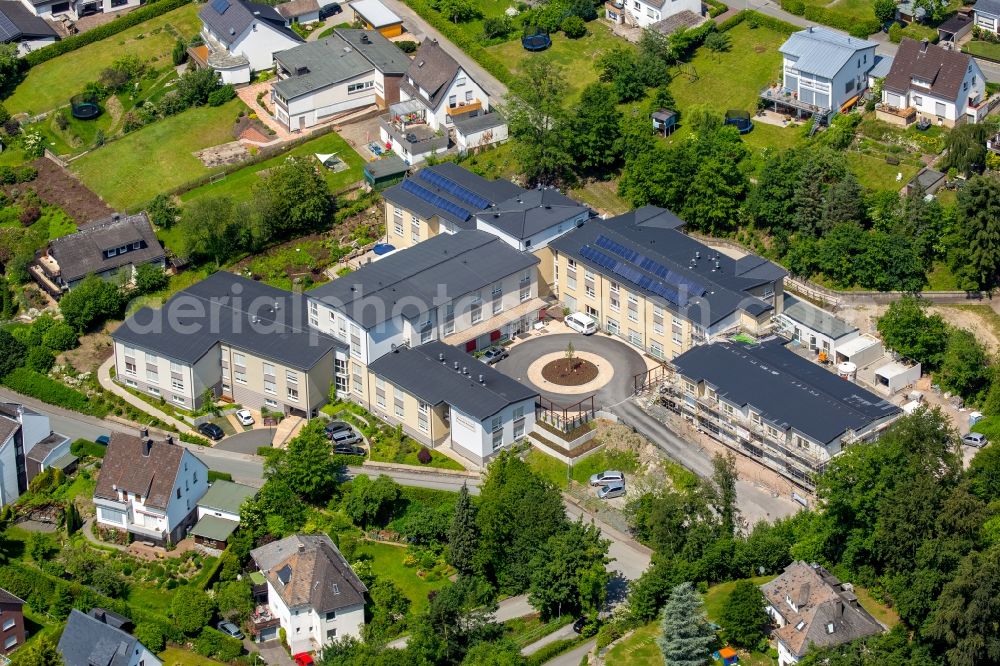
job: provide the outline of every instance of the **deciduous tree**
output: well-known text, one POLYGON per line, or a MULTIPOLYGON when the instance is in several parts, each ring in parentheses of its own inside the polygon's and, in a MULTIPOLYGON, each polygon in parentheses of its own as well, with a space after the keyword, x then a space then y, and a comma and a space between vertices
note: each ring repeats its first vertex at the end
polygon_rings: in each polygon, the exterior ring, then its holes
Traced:
POLYGON ((604 566, 609 562, 607 555, 609 542, 601 537, 600 531, 596 526, 583 524, 581 520, 547 539, 543 547, 536 553, 531 562, 531 578, 529 600, 545 619, 561 614, 596 613, 604 602, 609 576, 604 566))
POLYGON ((925 311, 926 303, 915 298, 904 298, 892 303, 886 312, 877 322, 877 328, 887 347, 922 364, 925 370, 935 370, 940 366, 948 338, 948 327, 939 315, 927 315, 925 311))
POLYGON ((735 645, 749 649, 755 648, 764 637, 764 630, 770 620, 765 610, 765 600, 759 588, 750 580, 737 581, 723 608, 719 622, 725 631, 726 638, 735 645))
POLYGON ((565 105, 568 88, 563 68, 549 61, 532 58, 521 69, 521 73, 511 84, 505 111, 511 136, 516 139, 515 153, 529 182, 551 183, 572 178, 573 157, 568 148, 569 126, 569 115, 565 105))

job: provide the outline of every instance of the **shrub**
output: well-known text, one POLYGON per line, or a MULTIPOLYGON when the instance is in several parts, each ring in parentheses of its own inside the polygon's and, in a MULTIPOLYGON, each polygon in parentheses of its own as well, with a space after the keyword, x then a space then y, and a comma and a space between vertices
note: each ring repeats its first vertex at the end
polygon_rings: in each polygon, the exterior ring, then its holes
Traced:
POLYGON ((805 3, 801 0, 781 0, 780 6, 784 10, 794 15, 801 16, 805 14, 806 8, 805 3))
POLYGON ((11 115, 4 105, 0 102, 0 126, 4 125, 11 119, 11 115))
POLYGON ((181 441, 188 443, 209 447, 211 444, 206 438, 196 435, 188 433, 180 433, 179 437, 181 441))
POLYGON ((583 19, 574 15, 572 15, 565 18, 560 26, 567 38, 573 39, 577 39, 586 35, 587 31, 586 25, 583 19))
POLYGON ((16 175, 13 168, 8 166, 0 166, 0 184, 12 184, 16 182, 16 175))
POLYGON ((513 30, 513 23, 508 16, 502 16, 498 17, 489 17, 483 20, 483 34, 485 39, 489 40, 506 38, 513 30))
POLYGON ((902 28, 898 23, 894 23, 890 26, 888 34, 889 38, 892 43, 900 43, 902 38, 902 28))
POLYGON ((97 458, 103 458, 106 452, 106 447, 86 439, 77 439, 71 443, 71 453, 79 457, 86 456, 97 458))
POLYGON ((172 51, 171 55, 173 64, 176 66, 180 65, 186 62, 188 56, 187 51, 187 47, 184 41, 180 39, 178 39, 172 51))
POLYGON ((47 373, 53 367, 55 360, 55 355, 48 349, 41 346, 36 346, 29 349, 27 355, 25 364, 27 368, 43 374, 47 373))
POLYGON ((414 53, 417 49, 419 45, 417 42, 413 41, 403 40, 405 41, 398 41, 393 43, 405 53, 409 54, 414 53))
POLYGON ((15 179, 17 183, 22 183, 34 181, 37 177, 38 174, 37 169, 31 166, 21 166, 15 169, 15 179))
POLYGON ((54 351, 63 351, 75 348, 78 344, 78 339, 76 333, 69 325, 64 322, 59 321, 52 324, 44 333, 42 340, 42 344, 46 347, 54 351))
POLYGON ((22 211, 19 216, 19 221, 23 226, 27 227, 37 222, 41 215, 41 209, 37 206, 29 206, 22 211))
POLYGON ((154 624, 146 623, 140 623, 135 626, 134 635, 146 648, 155 653, 161 652, 165 646, 165 638, 160 627, 154 624))
POLYGON ((432 460, 432 456, 429 450, 423 445, 419 450, 417 454, 417 458, 420 463, 424 465, 429 464, 432 460))
POLYGON ((222 105, 234 98, 236 94, 234 87, 230 83, 219 87, 208 95, 207 102, 209 106, 217 107, 222 105))
POLYGON ((3 384, 12 390, 64 408, 102 418, 106 416, 108 412, 107 406, 92 400, 82 393, 33 370, 20 366, 2 378, 3 384))
POLYGON ((105 39, 148 20, 188 4, 191 0, 149 0, 146 5, 102 25, 77 35, 71 36, 47 46, 27 54, 23 59, 29 67, 36 66, 53 58, 80 48, 88 44, 105 39))
POLYGON ((234 660, 242 654, 243 647, 240 641, 206 626, 195 641, 195 652, 202 656, 209 657, 214 657, 220 660, 228 662, 234 660))

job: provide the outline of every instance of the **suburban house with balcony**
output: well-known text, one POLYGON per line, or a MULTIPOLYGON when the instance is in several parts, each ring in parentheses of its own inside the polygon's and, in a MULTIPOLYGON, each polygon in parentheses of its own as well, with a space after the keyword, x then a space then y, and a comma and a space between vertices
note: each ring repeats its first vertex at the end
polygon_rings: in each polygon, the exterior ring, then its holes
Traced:
POLYGON ((538 295, 537 257, 517 251, 490 233, 469 229, 455 234, 444 234, 389 255, 358 270, 309 291, 309 326, 337 339, 344 346, 337 350, 336 390, 343 397, 365 401, 371 393, 367 368, 377 359, 404 345, 414 347, 436 340, 459 346, 470 353, 529 329, 540 318, 547 305, 538 295))
POLYGON ((116 614, 94 609, 89 615, 77 609, 72 609, 59 641, 57 649, 66 665, 83 666, 105 665, 110 666, 162 666, 162 661, 136 638, 124 630, 116 620, 116 614))
POLYGON ((581 225, 596 215, 589 208, 567 197, 554 188, 541 188, 526 190, 506 180, 487 180, 450 161, 422 168, 399 184, 384 190, 386 229, 386 241, 396 247, 407 247, 442 233, 455 233, 464 229, 478 229, 495 235, 516 249, 534 252, 544 249, 551 241, 581 225))
POLYGON ((981 29, 996 34, 1000 34, 1000 0, 978 0, 973 7, 974 17, 974 24, 981 29))
POLYGON ((280 51, 291 49, 304 41, 298 34, 288 27, 286 19, 271 6, 242 0, 209 0, 198 13, 203 25, 201 35, 204 45, 189 48, 188 52, 198 65, 218 71, 224 84, 249 84, 251 73, 271 69, 274 65, 274 54, 280 51))
POLYGON ((793 33, 778 50, 783 54, 782 77, 780 84, 768 87, 760 95, 762 100, 780 112, 793 113, 798 117, 815 116, 818 122, 826 122, 831 115, 848 109, 856 103, 868 86, 868 73, 875 64, 875 42, 850 36, 832 29, 816 26, 793 33))
POLYGON ((276 119, 291 131, 300 131, 366 107, 383 109, 399 100, 399 84, 410 62, 401 50, 376 31, 336 29, 332 35, 274 54, 278 79, 272 87, 271 94, 276 119))
POLYGON ((767 603, 766 610, 774 625, 772 636, 777 645, 779 666, 788 666, 799 662, 811 647, 828 648, 882 633, 885 629, 860 603, 852 585, 841 581, 817 563, 808 564, 803 561, 795 561, 787 566, 781 575, 760 586, 767 603))
POLYGON ((287 643, 292 653, 319 651, 330 642, 346 636, 360 639, 364 621, 365 596, 368 590, 327 535, 295 535, 255 548, 250 554, 266 585, 266 604, 257 607, 250 620, 251 631, 256 640, 261 642, 278 638, 279 628, 284 630, 287 643))
POLYGON ((26 631, 23 612, 24 601, 4 589, 0 589, 0 655, 8 655, 24 643, 26 636, 26 631))
POLYGON ((184 538, 197 519, 197 504, 208 489, 208 469, 204 462, 171 440, 155 442, 145 433, 140 437, 114 432, 107 448, 93 496, 97 511, 96 519, 99 526, 126 532, 141 541, 149 541, 159 545, 176 542, 184 538))
POLYGON ((18 52, 21 56, 55 42, 59 38, 54 29, 43 19, 30 10, 23 4, 15 0, 1 0, 0 5, 0 42, 17 44, 18 52))
POLYGON ((431 448, 446 444, 461 455, 481 465, 504 447, 523 440, 534 428, 537 391, 509 377, 452 346, 436 341, 413 347, 398 347, 369 365, 368 394, 359 401, 390 425, 400 425, 405 433, 431 448))
POLYGON ((731 449, 771 468, 796 485, 810 492, 815 486, 814 478, 832 458, 849 446, 872 440, 902 414, 899 407, 786 348, 784 339, 770 338, 755 344, 725 341, 695 346, 671 361, 668 367, 666 398, 671 409, 731 449))
POLYGON ((207 393, 255 409, 263 408, 305 418, 312 417, 328 399, 329 386, 333 383, 335 339, 308 327, 306 300, 301 293, 289 292, 221 270, 171 297, 160 309, 141 308, 128 318, 112 335, 115 344, 116 382, 190 410, 199 409, 207 393))
MULTIPOLYGON (((423 161, 427 156, 445 151, 449 146, 449 133, 454 129, 456 121, 476 118, 490 113, 491 108, 488 94, 434 39, 426 39, 417 50, 400 85, 400 102, 389 107, 389 113, 380 118, 380 135, 383 143, 410 164, 423 161)), ((506 136, 506 129, 501 132, 495 128, 490 128, 494 137, 506 136)), ((474 134, 474 129, 466 128, 465 135, 474 134)))
POLYGON ((668 210, 649 206, 609 219, 594 219, 550 242, 547 249, 540 252, 542 279, 550 282, 561 303, 570 310, 582 312, 596 319, 600 328, 658 359, 669 360, 695 345, 738 332, 760 335, 770 332, 773 316, 781 312, 784 269, 753 254, 737 259, 724 255, 680 231, 685 223, 668 210))
POLYGON ((20 0, 23 5, 35 15, 47 19, 57 21, 64 18, 74 21, 86 16, 102 13, 113 13, 137 7, 142 4, 142 0, 20 0))
POLYGON ((918 41, 906 38, 902 40, 883 84, 881 105, 876 108, 877 118, 893 124, 905 126, 919 119, 924 119, 947 128, 963 122, 980 122, 991 108, 986 99, 986 79, 978 64, 970 55, 933 45, 926 40, 918 41))
MULTIPOLYGON (((614 23, 622 25, 657 29, 659 23, 666 23, 674 17, 682 16, 685 27, 693 27, 702 21, 702 3, 698 0, 610 0, 605 5, 605 17, 614 23)), ((672 31, 662 31, 667 35, 672 31)))
POLYGON ((191 531, 196 543, 222 551, 226 546, 228 539, 240 524, 241 507, 246 500, 256 495, 257 490, 249 486, 220 479, 213 482, 206 492, 197 502, 197 515, 198 521, 191 531))
POLYGON ((70 439, 51 430, 48 416, 19 404, 0 402, 0 506, 5 506, 14 502, 28 489, 28 484, 36 475, 49 468, 69 470, 75 465, 76 459, 70 452, 70 439))
POLYGON ((131 280, 137 267, 144 264, 152 264, 165 268, 165 253, 145 212, 133 215, 115 215, 95 222, 76 232, 50 241, 46 249, 36 254, 36 259, 28 270, 40 287, 55 298, 79 284, 83 279, 92 274, 104 279, 121 279, 127 282, 131 280))

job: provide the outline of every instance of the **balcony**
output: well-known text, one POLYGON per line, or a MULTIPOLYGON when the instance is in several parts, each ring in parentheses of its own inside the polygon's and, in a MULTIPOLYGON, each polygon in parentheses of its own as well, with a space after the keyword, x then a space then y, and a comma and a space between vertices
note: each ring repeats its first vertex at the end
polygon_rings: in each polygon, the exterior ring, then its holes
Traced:
POLYGON ((276 614, 272 611, 268 605, 264 604, 256 606, 249 620, 251 632, 254 636, 258 635, 264 630, 280 625, 280 621, 276 614))
POLYGON ((916 120, 916 109, 912 107, 901 108, 882 103, 876 104, 876 117, 881 120, 899 126, 907 126, 916 120))
POLYGON ((449 137, 445 134, 439 134, 422 122, 401 122, 398 117, 389 114, 379 117, 380 127, 390 139, 392 144, 399 144, 405 152, 411 155, 420 155, 436 151, 443 151, 447 149, 449 144, 449 137))
POLYGON ((166 534, 165 530, 144 527, 135 523, 129 523, 127 527, 128 531, 140 538, 150 539, 154 539, 158 541, 166 541, 166 534))
POLYGON ((449 105, 445 112, 451 117, 474 112, 482 109, 482 102, 477 99, 470 101, 460 101, 449 105))
POLYGON ((987 148, 991 151, 996 153, 1000 153, 1000 132, 987 140, 987 148))
POLYGON ((817 106, 813 104, 804 102, 798 99, 798 94, 780 86, 771 86, 761 91, 759 97, 766 102, 772 102, 775 106, 779 105, 806 112, 812 114, 824 114, 829 113, 830 109, 817 106))

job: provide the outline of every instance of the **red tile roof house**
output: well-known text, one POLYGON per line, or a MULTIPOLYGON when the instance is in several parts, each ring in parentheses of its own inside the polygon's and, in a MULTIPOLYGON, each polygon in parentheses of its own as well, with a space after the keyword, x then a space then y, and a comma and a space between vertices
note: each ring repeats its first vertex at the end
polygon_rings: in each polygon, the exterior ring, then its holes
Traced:
POLYGON ((184 538, 197 519, 197 504, 208 488, 208 469, 205 463, 187 450, 168 441, 154 441, 148 438, 115 433, 110 440, 97 483, 93 499, 97 509, 97 522, 99 526, 127 532, 137 539, 160 545, 176 542, 184 538))
POLYGON ((850 583, 843 583, 820 565, 797 561, 788 565, 783 573, 773 580, 761 586, 767 605, 766 610, 776 626, 771 636, 777 644, 779 666, 786 666, 797 663, 807 652, 811 646, 830 647, 882 632, 886 629, 861 606, 850 583))

